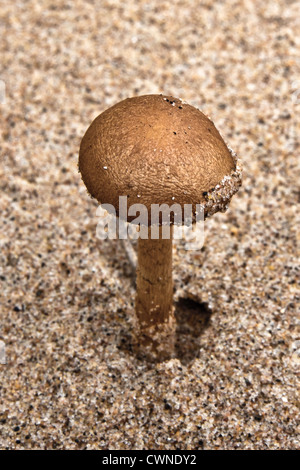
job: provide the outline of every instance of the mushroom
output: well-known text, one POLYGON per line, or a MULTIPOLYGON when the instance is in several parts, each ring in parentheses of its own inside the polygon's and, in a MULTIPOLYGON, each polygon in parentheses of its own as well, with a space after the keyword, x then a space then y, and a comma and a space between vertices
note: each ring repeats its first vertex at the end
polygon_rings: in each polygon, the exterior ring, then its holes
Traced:
MULTIPOLYGON (((230 200, 241 184, 241 171, 235 153, 227 146, 211 120, 199 110, 172 96, 156 95, 146 95, 126 99, 106 110, 93 121, 82 139, 79 156, 79 171, 90 195, 98 200, 100 204, 111 204, 115 209, 116 215, 120 217, 119 196, 127 196, 129 204, 143 204, 147 209, 149 215, 147 223, 151 224, 151 208, 155 204, 178 204, 183 208, 185 204, 191 204, 195 218, 197 203, 202 205, 205 217, 209 216, 218 211, 225 211, 230 200)), ((136 296, 137 340, 138 350, 145 356, 160 360, 171 357, 174 353, 174 346, 176 322, 174 316, 172 270, 172 226, 169 238, 165 239, 162 233, 162 222, 160 218, 157 239, 151 239, 151 225, 148 230, 148 239, 138 238, 138 259, 136 296)), ((127 222, 134 222, 134 216, 127 216, 127 222)))

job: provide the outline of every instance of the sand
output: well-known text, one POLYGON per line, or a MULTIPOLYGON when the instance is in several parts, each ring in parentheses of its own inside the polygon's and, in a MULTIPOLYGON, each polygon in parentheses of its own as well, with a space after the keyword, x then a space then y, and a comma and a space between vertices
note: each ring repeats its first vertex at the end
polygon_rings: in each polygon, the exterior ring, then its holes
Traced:
POLYGON ((0 155, 1 209, 0 258, 0 449, 270 449, 299 449, 299 225, 300 31, 299 1, 155 1, 34 1, 0 2, 0 155), (77 170, 79 142, 91 121, 102 111, 125 97, 161 92, 182 98, 209 115, 225 139, 243 161, 243 185, 225 214, 217 213, 205 223, 205 244, 200 251, 186 251, 182 242, 174 243, 174 281, 177 328, 176 358, 155 365, 137 358, 132 349, 135 286, 130 262, 120 241, 96 239, 97 203, 89 198, 77 170))

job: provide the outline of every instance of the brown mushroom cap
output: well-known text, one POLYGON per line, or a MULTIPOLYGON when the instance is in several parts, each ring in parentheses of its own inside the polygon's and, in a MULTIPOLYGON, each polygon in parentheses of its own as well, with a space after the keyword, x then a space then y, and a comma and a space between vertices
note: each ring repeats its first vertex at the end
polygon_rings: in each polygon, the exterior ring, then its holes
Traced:
POLYGON ((206 117, 201 111, 171 96, 157 95, 146 95, 123 100, 105 111, 94 120, 86 132, 81 142, 79 158, 79 169, 89 193, 101 203, 113 204, 118 216, 119 196, 128 196, 128 206, 137 203, 146 205, 149 215, 151 204, 180 204, 183 209, 183 204, 200 204, 213 206, 212 213, 223 209, 240 184, 240 178, 237 174, 236 181, 218 198, 218 205, 211 204, 208 198, 218 184, 223 189, 224 178, 236 174, 236 160, 232 151, 228 148, 211 120, 206 117))

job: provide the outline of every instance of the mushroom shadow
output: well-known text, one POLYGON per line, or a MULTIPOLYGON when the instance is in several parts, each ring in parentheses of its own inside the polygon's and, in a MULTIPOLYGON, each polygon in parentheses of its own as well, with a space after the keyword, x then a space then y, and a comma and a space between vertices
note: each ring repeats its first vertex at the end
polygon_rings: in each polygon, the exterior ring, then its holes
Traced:
POLYGON ((196 358, 198 357, 202 335, 209 325, 210 319, 213 312, 207 302, 198 302, 188 298, 180 298, 175 305, 175 315, 177 324, 176 333, 175 356, 180 360, 183 365, 187 365, 196 358))
MULTIPOLYGON (((183 365, 187 365, 199 356, 199 352, 201 343, 201 337, 206 329, 209 327, 210 319, 213 312, 208 303, 194 300, 187 298, 180 298, 175 304, 175 312, 176 324, 175 353, 173 357, 178 358, 183 365)), ((128 354, 132 354, 146 366, 153 367, 153 362, 138 356, 134 353, 132 330, 124 328, 119 334, 117 348, 128 354)))

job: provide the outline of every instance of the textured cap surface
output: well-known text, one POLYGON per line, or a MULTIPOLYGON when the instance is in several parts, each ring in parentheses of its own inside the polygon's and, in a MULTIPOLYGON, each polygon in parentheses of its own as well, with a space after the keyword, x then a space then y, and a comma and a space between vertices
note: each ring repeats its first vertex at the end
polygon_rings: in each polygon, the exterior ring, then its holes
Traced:
POLYGON ((172 204, 177 203, 181 205, 205 203, 207 194, 228 175, 235 171, 236 163, 230 151, 212 122, 199 110, 171 96, 157 95, 145 95, 124 100, 103 112, 92 123, 83 137, 80 148, 79 167, 84 182, 90 194, 100 202, 112 204, 118 213, 118 196, 128 196, 128 206, 137 203, 145 205, 150 213, 151 204, 172 204))

